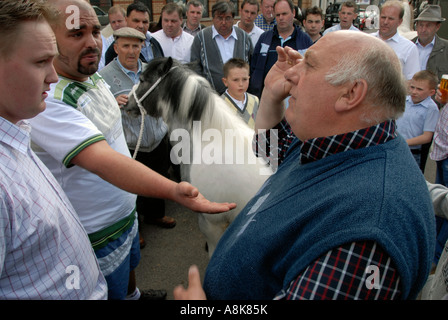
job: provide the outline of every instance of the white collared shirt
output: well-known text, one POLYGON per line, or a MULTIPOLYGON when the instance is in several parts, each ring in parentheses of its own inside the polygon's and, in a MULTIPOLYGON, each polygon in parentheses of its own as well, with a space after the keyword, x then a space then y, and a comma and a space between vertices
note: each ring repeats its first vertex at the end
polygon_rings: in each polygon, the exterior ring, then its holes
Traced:
POLYGON ((238 40, 237 35, 235 31, 235 29, 232 25, 232 32, 227 39, 223 39, 225 38, 217 32, 216 28, 212 25, 212 38, 215 39, 221 54, 223 64, 225 64, 229 59, 233 58, 234 51, 235 41, 238 40))
POLYGON ((167 36, 163 29, 162 29, 152 34, 152 36, 158 41, 162 48, 165 57, 171 57, 183 63, 190 63, 191 47, 194 37, 190 34, 182 30, 180 35, 173 39, 173 38, 167 36))
MULTIPOLYGON (((342 30, 341 26, 342 25, 338 24, 326 29, 323 33, 323 35, 325 35, 330 32, 338 31, 342 30)), ((361 31, 357 28, 352 24, 348 30, 353 31, 361 31)))
MULTIPOLYGON (((417 72, 421 70, 420 68, 419 53, 417 48, 413 42, 407 39, 402 36, 397 32, 394 36, 384 41, 394 50, 398 57, 401 63, 402 67, 403 74, 407 80, 412 79, 413 75, 417 72)), ((371 34, 381 39, 379 32, 371 34)))
MULTIPOLYGON (((251 38, 253 46, 254 47, 255 47, 261 34, 264 33, 264 30, 263 30, 254 24, 253 29, 248 33, 251 38)), ((234 25, 237 27, 239 27, 240 20, 234 25)))
POLYGON ((241 111, 243 111, 244 110, 247 98, 247 93, 244 93, 244 99, 243 101, 235 99, 228 91, 228 89, 226 89, 226 92, 228 96, 232 99, 235 104, 235 106, 236 104, 241 111))

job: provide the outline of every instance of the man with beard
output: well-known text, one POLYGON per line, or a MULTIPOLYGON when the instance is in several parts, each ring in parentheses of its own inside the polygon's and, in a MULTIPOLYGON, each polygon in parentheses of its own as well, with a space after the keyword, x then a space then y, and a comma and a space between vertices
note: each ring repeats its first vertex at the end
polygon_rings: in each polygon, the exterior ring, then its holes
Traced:
POLYGON ((56 38, 59 54, 54 61, 54 66, 59 76, 58 82, 51 86, 47 101, 47 109, 30 121, 33 128, 31 137, 37 154, 54 175, 70 199, 88 235, 108 285, 108 299, 164 299, 167 291, 161 290, 139 291, 136 285, 134 271, 140 259, 137 214, 135 209, 136 203, 136 194, 173 200, 193 210, 203 212, 222 212, 233 208, 234 204, 219 204, 211 203, 200 194, 197 189, 185 182, 177 183, 161 176, 145 166, 131 158, 123 132, 120 110, 113 95, 97 71, 102 47, 99 22, 93 8, 85 0, 51 0, 50 2, 60 13, 59 18, 52 26, 56 38))

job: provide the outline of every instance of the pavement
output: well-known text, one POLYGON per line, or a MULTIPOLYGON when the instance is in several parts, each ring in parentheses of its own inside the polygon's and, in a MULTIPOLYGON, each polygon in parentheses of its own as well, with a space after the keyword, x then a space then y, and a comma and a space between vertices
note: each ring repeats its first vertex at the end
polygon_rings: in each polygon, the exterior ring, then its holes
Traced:
MULTIPOLYGON (((167 300, 173 300, 173 289, 178 285, 182 285, 187 286, 188 280, 188 269, 193 264, 197 265, 203 279, 209 259, 208 254, 205 249, 205 239, 198 227, 198 217, 196 213, 181 206, 171 201, 167 201, 166 208, 166 214, 176 219, 177 225, 172 229, 165 229, 152 225, 143 224, 142 229, 142 233, 146 243, 146 247, 141 250, 141 261, 136 270, 136 276, 137 284, 140 289, 165 289, 167 292, 167 300)), ((435 182, 435 173, 436 167, 434 161, 428 159, 425 171, 425 178, 430 182, 435 182)))
POLYGON ((136 269, 136 276, 137 286, 141 289, 165 289, 167 292, 167 300, 173 300, 173 289, 178 285, 184 285, 186 288, 188 281, 188 269, 193 264, 197 265, 203 278, 209 259, 208 254, 205 248, 206 243, 205 238, 200 231, 198 225, 198 214, 171 201, 167 201, 166 206, 166 215, 174 218, 177 223, 175 227, 171 229, 165 229, 154 225, 142 224, 142 233, 147 245, 141 251, 141 260, 139 265, 136 269))

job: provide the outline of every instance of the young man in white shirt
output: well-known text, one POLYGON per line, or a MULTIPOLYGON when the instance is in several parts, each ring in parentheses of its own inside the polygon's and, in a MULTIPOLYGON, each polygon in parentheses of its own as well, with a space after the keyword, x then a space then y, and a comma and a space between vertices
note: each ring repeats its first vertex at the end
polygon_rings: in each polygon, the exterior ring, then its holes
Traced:
POLYGON ((254 21, 255 21, 259 9, 259 5, 257 0, 244 0, 241 5, 241 13, 240 11, 241 19, 235 25, 243 30, 250 35, 252 42, 254 48, 260 36, 264 31, 262 29, 255 25, 254 21))
POLYGON ((182 8, 175 3, 172 2, 165 5, 161 10, 162 29, 152 34, 152 35, 161 45, 165 57, 171 57, 174 59, 178 60, 182 63, 190 63, 191 47, 194 37, 190 34, 186 32, 185 33, 181 27, 182 23, 182 8))

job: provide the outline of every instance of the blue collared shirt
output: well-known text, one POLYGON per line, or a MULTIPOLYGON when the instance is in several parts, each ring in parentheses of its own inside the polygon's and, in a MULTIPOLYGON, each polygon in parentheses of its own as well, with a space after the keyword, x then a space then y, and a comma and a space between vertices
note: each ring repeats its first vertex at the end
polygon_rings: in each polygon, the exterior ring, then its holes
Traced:
POLYGON ((154 55, 153 54, 151 45, 150 41, 151 37, 151 33, 148 31, 146 34, 146 38, 143 46, 141 52, 147 62, 148 62, 154 59, 154 55))
POLYGON ((117 57, 116 59, 119 66, 126 75, 136 84, 139 82, 139 78, 142 71, 142 64, 139 58, 138 63, 138 68, 137 72, 127 69, 122 65, 117 57))
MULTIPOLYGON (((405 110, 402 116, 396 120, 397 127, 397 131, 402 135, 405 140, 413 138, 422 135, 425 131, 434 132, 436 127, 439 115, 439 111, 437 106, 430 96, 418 103, 414 104, 412 100, 411 96, 407 96, 405 110)), ((418 149, 422 146, 418 145, 419 146, 411 146, 410 149, 418 149)))

